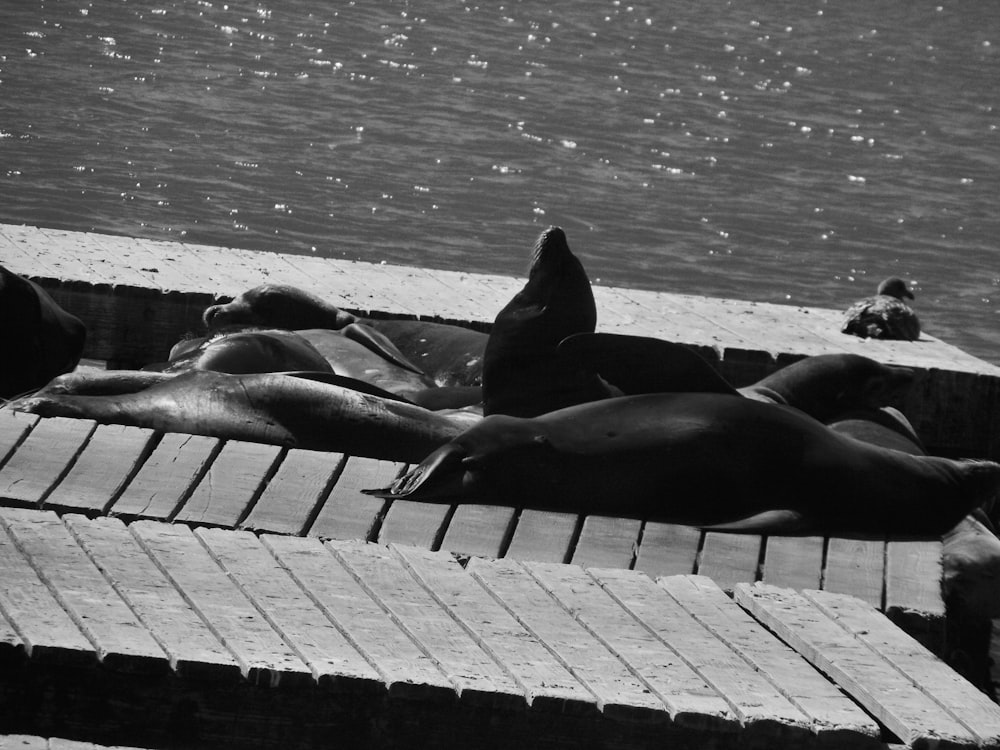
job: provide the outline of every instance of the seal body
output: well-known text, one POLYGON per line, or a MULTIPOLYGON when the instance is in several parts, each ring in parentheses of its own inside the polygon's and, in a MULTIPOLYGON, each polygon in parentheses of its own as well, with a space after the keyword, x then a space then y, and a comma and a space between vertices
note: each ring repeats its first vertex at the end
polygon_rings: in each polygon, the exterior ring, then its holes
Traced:
POLYGON ((0 368, 0 398, 10 398, 42 386, 56 376, 74 369, 81 358, 86 337, 86 328, 80 320, 64 310, 38 285, 0 266, 0 345, 5 353, 0 368))
POLYGON ((797 410, 729 395, 684 393, 621 397, 583 404, 530 419, 490 416, 434 453, 389 488, 372 493, 385 497, 426 500, 512 503, 569 512, 636 517, 755 533, 834 534, 852 536, 938 536, 1000 489, 1000 465, 990 462, 962 461, 906 454, 869 445, 837 434, 797 410))
POLYGON ((428 376, 439 386, 479 386, 482 381, 483 356, 488 338, 486 333, 459 326, 426 321, 397 318, 365 318, 340 309, 315 294, 287 285, 267 283, 246 291, 227 303, 207 307, 202 318, 209 331, 216 331, 229 326, 248 325, 286 328, 291 330, 310 329, 343 330, 349 338, 353 337, 376 353, 404 367, 409 366, 428 376), (359 326, 369 329, 365 334, 359 334, 359 326), (372 331, 385 338, 379 341, 372 331), (397 353, 406 363, 395 358, 397 353))
POLYGON ((919 338, 921 328, 919 320, 916 314, 904 299, 914 299, 914 295, 901 278, 891 277, 881 282, 875 295, 856 302, 845 312, 841 332, 865 338, 870 338, 913 341, 919 338))
POLYGON ((570 250, 563 229, 551 227, 541 234, 535 246, 527 283, 496 316, 484 356, 483 385, 484 414, 505 414, 517 416, 533 416, 574 404, 608 396, 608 391, 596 376, 582 370, 572 362, 557 356, 557 346, 565 337, 578 333, 593 333, 596 326, 596 306, 588 277, 581 263, 570 250))
POLYGON ((183 350, 175 347, 168 362, 148 366, 142 369, 174 374, 195 370, 209 370, 233 374, 303 370, 330 372, 334 371, 324 356, 307 338, 295 332, 281 329, 255 329, 233 331, 199 339, 186 341, 183 350))

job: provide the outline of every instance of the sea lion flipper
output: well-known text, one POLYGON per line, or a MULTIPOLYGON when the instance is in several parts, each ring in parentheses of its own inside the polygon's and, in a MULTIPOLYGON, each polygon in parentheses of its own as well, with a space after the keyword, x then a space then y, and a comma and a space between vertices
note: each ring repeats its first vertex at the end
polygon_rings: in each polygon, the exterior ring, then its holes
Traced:
POLYGON ((284 375, 339 386, 382 398, 407 403, 412 403, 410 400, 367 382, 355 378, 322 371, 289 371, 273 374, 284 375))
POLYGON ((706 531, 715 531, 731 533, 762 534, 806 535, 811 533, 805 518, 800 512, 789 510, 769 510, 734 521, 700 527, 706 531))
POLYGON ((364 346, 371 351, 396 365, 420 375, 424 375, 423 371, 408 359, 387 336, 373 328, 361 323, 351 323, 341 329, 342 335, 364 346))
POLYGON ((687 346, 654 338, 606 333, 576 333, 563 339, 557 347, 558 356, 596 374, 626 395, 674 392, 702 392, 737 395, 736 389, 703 358, 687 346))
POLYGON ((398 478, 388 488, 374 489, 363 489, 362 493, 386 499, 410 498, 422 501, 439 502, 448 502, 445 498, 452 498, 461 490, 463 473, 462 464, 467 457, 466 452, 457 445, 448 443, 432 453, 419 464, 398 478))

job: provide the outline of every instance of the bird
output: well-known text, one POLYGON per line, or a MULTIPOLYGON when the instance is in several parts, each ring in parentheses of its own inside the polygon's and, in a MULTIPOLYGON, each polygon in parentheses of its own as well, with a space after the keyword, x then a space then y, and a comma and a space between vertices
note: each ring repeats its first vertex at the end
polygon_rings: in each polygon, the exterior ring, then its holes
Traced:
POLYGON ((914 341, 920 337, 920 323, 916 314, 904 299, 914 299, 914 295, 902 278, 890 277, 881 282, 875 295, 856 302, 845 311, 841 332, 865 338, 914 341))

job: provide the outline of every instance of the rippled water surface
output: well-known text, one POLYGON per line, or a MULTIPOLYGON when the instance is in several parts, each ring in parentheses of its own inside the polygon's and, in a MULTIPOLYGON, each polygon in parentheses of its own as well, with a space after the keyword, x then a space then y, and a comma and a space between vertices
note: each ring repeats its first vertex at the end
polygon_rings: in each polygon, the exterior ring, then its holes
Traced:
POLYGON ((348 3, 312 0, 252 3, 199 0, 25 0, 0 6, 0 221, 453 269, 521 274, 537 232, 549 224, 562 225, 595 282, 670 291, 837 308, 871 292, 880 278, 894 273, 912 280, 926 331, 1000 363, 1000 137, 1000 6, 993 1, 793 0, 643 4, 612 1, 348 3))

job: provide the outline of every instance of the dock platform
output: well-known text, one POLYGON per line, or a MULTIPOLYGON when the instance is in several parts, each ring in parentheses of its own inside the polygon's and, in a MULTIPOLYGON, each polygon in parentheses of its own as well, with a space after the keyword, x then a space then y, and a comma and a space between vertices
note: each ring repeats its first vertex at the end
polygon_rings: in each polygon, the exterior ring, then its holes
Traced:
MULTIPOLYGON (((398 462, 0 411, 0 749, 14 736, 52 748, 65 741, 148 747, 324 747, 331 739, 366 747, 654 746, 704 747, 1000 747, 998 707, 931 655, 944 649, 947 612, 941 598, 941 543, 732 535, 649 521, 483 505, 442 505, 372 498, 359 490, 385 485, 407 468, 398 462)), ((164 359, 173 342, 199 327, 202 310, 267 280, 301 286, 357 314, 423 317, 487 330, 495 313, 523 285, 523 279, 434 271, 0 225, 0 263, 38 282, 91 329, 86 356, 122 366, 164 359)), ((999 458, 1000 369, 929 336, 917 342, 867 342, 837 333, 840 312, 597 287, 598 330, 648 335, 691 344, 738 386, 803 356, 844 350, 915 368, 919 377, 903 408, 934 453, 999 458)))

